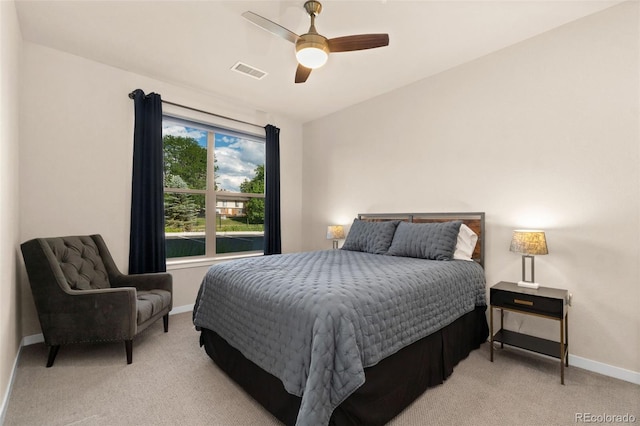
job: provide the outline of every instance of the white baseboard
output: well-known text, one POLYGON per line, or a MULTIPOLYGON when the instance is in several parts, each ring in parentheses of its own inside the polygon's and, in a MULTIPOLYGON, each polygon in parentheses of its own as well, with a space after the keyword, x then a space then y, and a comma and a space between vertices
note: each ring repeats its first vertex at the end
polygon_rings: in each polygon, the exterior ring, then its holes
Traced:
POLYGON ((178 314, 188 312, 192 312, 194 307, 194 303, 189 305, 185 305, 178 307, 173 307, 170 313, 170 315, 178 314))
POLYGON ((9 397, 10 397, 17 370, 17 367, 20 354, 22 348, 22 344, 21 344, 16 355, 11 371, 10 379, 8 384, 2 401, 2 405, 0 407, 0 425, 4 424, 6 412, 8 405, 9 397))
POLYGON ((640 372, 637 372, 613 366, 581 357, 569 354, 569 364, 573 366, 597 373, 625 381, 640 385, 640 372))
POLYGON ((33 335, 25 336, 22 340, 21 346, 28 346, 30 345, 44 342, 44 338, 42 333, 41 333, 33 335))

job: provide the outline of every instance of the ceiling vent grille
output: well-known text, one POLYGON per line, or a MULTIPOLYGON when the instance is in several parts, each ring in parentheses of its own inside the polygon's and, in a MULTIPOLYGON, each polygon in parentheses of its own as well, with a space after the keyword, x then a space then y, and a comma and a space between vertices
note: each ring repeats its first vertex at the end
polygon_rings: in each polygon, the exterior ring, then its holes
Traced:
POLYGON ((237 62, 231 69, 237 72, 251 77, 259 80, 263 79, 267 74, 267 73, 263 71, 251 66, 241 62, 237 62))

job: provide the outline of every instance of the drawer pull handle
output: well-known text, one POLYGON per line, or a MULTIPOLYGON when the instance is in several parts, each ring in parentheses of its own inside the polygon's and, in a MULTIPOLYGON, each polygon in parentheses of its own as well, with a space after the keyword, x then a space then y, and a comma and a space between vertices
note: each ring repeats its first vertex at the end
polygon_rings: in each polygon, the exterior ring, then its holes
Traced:
POLYGON ((533 306, 534 303, 532 301, 528 301, 519 299, 514 299, 514 303, 523 305, 532 306, 533 306))

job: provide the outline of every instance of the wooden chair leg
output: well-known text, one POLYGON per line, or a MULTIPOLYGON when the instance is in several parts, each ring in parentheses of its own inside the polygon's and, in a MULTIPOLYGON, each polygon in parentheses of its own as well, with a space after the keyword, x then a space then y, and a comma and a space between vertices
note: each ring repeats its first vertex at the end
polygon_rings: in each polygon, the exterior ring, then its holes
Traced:
POLYGON ((169 316, 169 314, 167 314, 163 316, 164 330, 165 333, 168 332, 169 316))
POLYGON ((125 340, 125 345, 127 360, 127 364, 131 364, 132 362, 132 340, 125 340))
POLYGON ((49 352, 48 359, 46 366, 48 368, 52 366, 59 350, 60 349, 60 345, 51 345, 50 348, 49 352))

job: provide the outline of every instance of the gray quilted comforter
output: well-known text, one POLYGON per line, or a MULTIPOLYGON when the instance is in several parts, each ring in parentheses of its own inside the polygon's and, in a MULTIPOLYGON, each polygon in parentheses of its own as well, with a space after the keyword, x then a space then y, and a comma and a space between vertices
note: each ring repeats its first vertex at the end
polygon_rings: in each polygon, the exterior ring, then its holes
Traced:
POLYGON ((465 261, 438 261, 381 255, 343 250, 326 250, 236 260, 212 266, 204 278, 194 308, 193 319, 195 327, 212 329, 254 363, 280 379, 287 391, 303 398, 296 425, 327 425, 334 408, 365 382, 364 370, 407 345, 449 324, 462 315, 485 303, 485 273, 477 263, 465 261))

